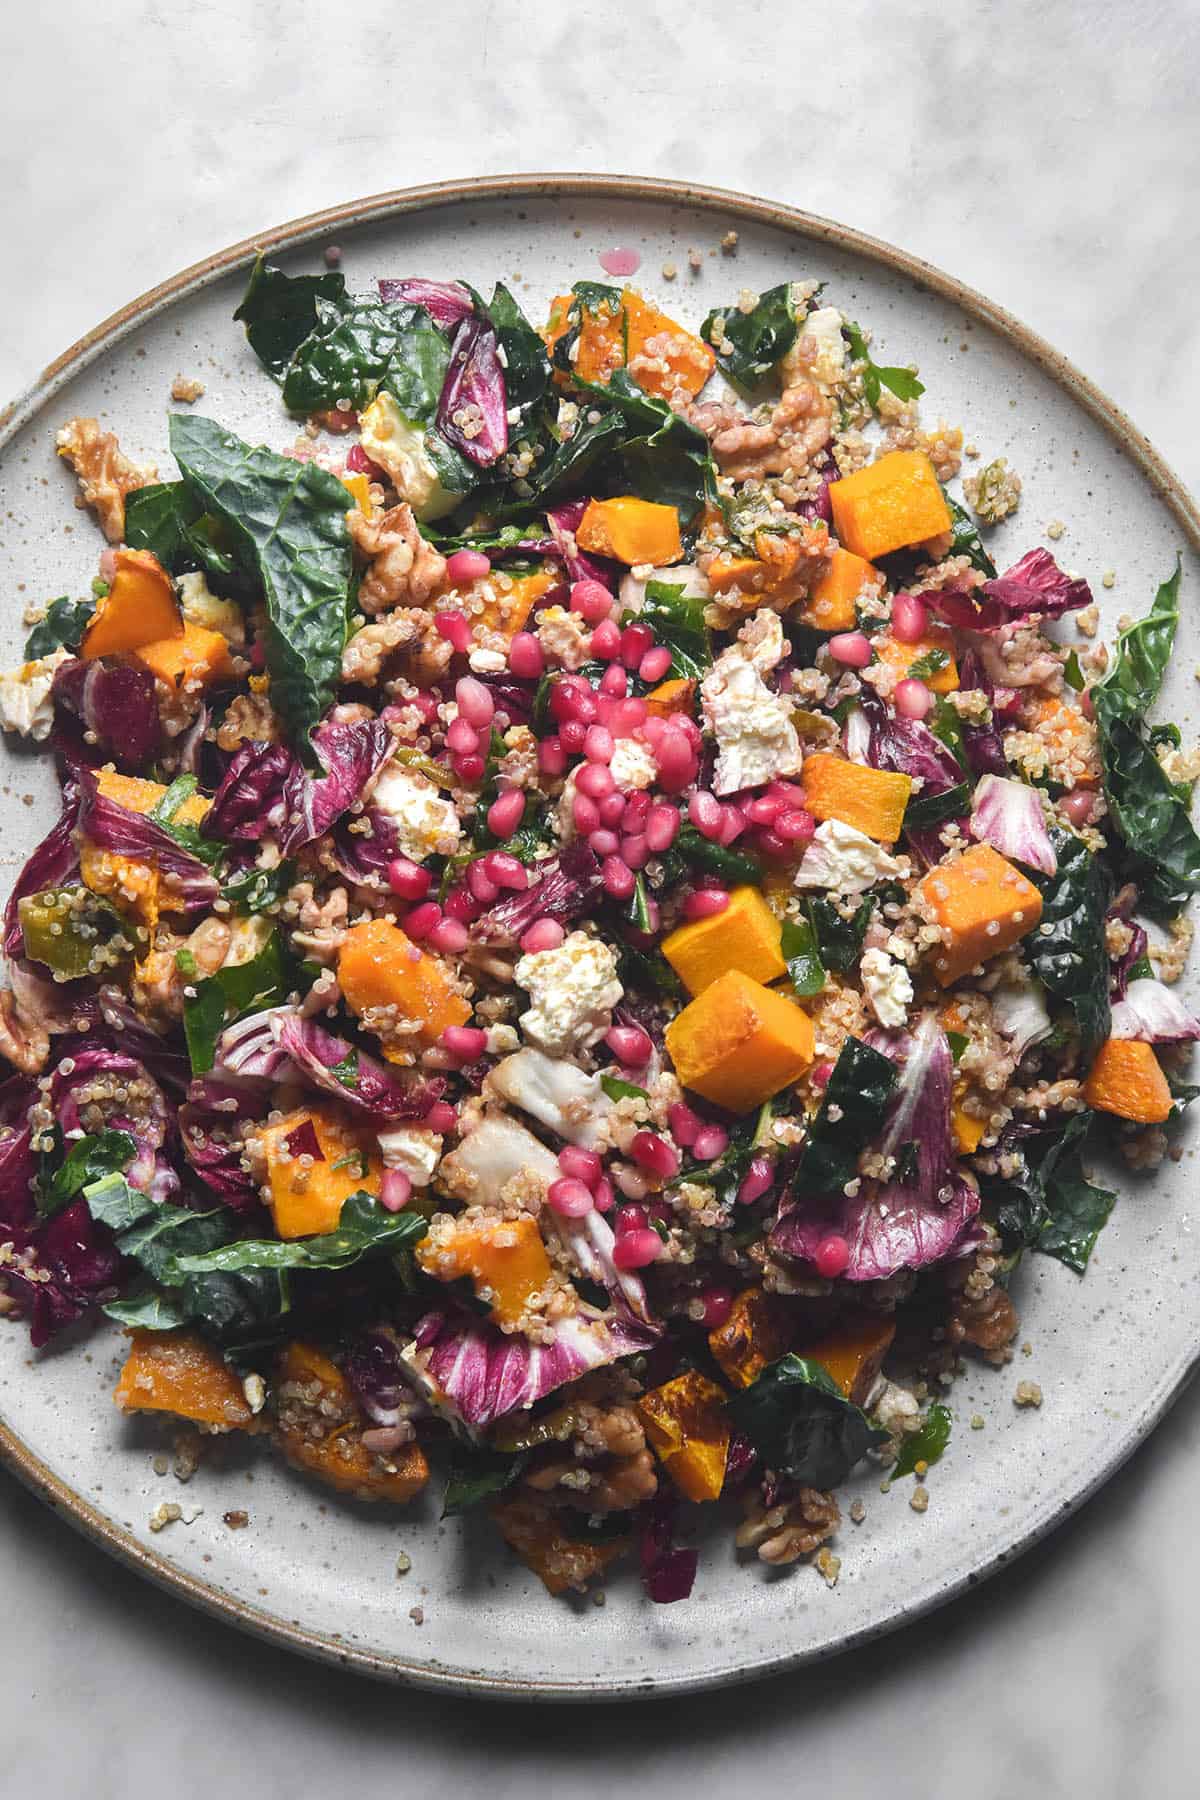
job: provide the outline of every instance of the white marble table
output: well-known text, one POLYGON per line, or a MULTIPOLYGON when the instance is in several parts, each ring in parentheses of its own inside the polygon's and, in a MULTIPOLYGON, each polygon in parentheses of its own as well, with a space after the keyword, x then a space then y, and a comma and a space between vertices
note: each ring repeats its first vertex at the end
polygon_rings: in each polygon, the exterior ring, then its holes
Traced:
MULTIPOLYGON (((0 67, 0 239, 8 249, 0 399, 116 305, 211 249, 266 225, 358 193, 470 172, 569 167, 659 173, 775 195, 897 241, 991 294, 1051 338, 1132 412, 1195 491, 1200 485, 1196 427, 1200 247, 1193 227, 1199 11, 1187 0, 1136 8, 1106 0, 987 0, 970 8, 819 3, 580 0, 454 0, 345 10, 312 0, 110 0, 108 7, 63 0, 23 14, 21 38, 0 67)), ((1200 1728, 1194 1493, 1200 1458, 1200 1389, 1192 1389, 1138 1458, 1073 1523, 978 1595, 853 1658, 722 1697, 612 1712, 484 1707, 381 1689, 257 1645, 165 1598, 114 1566, 0 1474, 0 1588, 7 1625, 0 1654, 0 1792, 146 1800, 151 1796, 378 1794, 600 1795, 651 1777, 666 1800, 692 1793, 968 1794, 972 1800, 1196 1794, 1200 1728)))

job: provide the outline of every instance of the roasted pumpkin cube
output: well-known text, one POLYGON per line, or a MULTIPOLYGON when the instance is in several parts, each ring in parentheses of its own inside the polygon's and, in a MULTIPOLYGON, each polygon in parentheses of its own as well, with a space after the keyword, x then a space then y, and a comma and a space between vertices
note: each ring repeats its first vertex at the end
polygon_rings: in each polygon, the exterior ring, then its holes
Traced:
MULTIPOLYGON (((579 306, 579 333, 574 346, 572 371, 581 380, 606 384, 614 371, 625 364, 626 313, 619 299, 609 300, 605 298, 594 308, 579 306)), ((544 336, 548 349, 552 351, 556 342, 570 327, 570 309, 578 304, 574 296, 569 294, 555 297, 551 304, 549 320, 544 336)), ((570 378, 565 372, 556 370, 555 378, 561 387, 567 385, 570 378)))
POLYGON ((648 711, 655 716, 664 717, 680 713, 691 713, 696 689, 696 681, 684 678, 670 678, 649 691, 645 697, 648 711))
POLYGON ((818 631, 836 633, 853 630, 857 623, 857 601, 864 590, 876 591, 882 586, 882 577, 870 562, 839 545, 832 550, 826 572, 818 579, 797 616, 802 623, 818 631))
POLYGON ((842 1326, 817 1342, 796 1352, 821 1364, 846 1397, 859 1406, 863 1405, 878 1375, 895 1334, 894 1322, 865 1318, 842 1326))
POLYGON ((340 951, 338 969, 339 984, 346 1003, 382 1040, 386 1051, 394 1049, 391 1026, 417 1026, 416 1031, 394 1033, 400 1044, 432 1045, 448 1026, 466 1023, 471 1011, 468 1001, 452 988, 440 962, 419 950, 398 927, 378 918, 355 926, 347 932, 340 951))
POLYGON ((733 968, 709 984, 666 1027, 666 1043, 681 1084, 735 1114, 753 1109, 798 1078, 814 1059, 814 1033, 811 1019, 793 1002, 733 968))
POLYGON ((920 677, 932 693, 947 694, 956 690, 960 684, 952 634, 944 628, 935 627, 927 631, 919 641, 912 643, 901 642, 889 633, 877 635, 873 641, 877 658, 891 670, 898 681, 908 676, 913 664, 928 658, 942 663, 935 672, 920 677))
POLYGON ((836 535, 844 547, 869 561, 905 547, 921 544, 950 530, 953 520, 929 458, 923 452, 897 450, 888 453, 828 487, 836 535))
MULTIPOLYGON (((132 858, 95 846, 85 839, 80 846, 81 879, 89 889, 110 899, 120 910, 136 917, 151 933, 155 928, 160 910, 178 910, 178 897, 161 886, 157 866, 152 854, 143 859, 132 858)), ((145 815, 152 812, 166 794, 166 786, 157 782, 101 769, 96 775, 99 794, 125 809, 145 815)), ((206 796, 196 794, 185 799, 173 814, 173 823, 200 825, 212 804, 206 796)))
POLYGON ((82 640, 80 655, 84 661, 127 652, 161 639, 183 636, 183 619, 170 576, 154 556, 147 551, 124 549, 115 551, 116 569, 108 594, 100 599, 82 640))
POLYGON ((368 519, 372 517, 373 511, 370 493, 370 479, 367 473, 360 471, 341 475, 340 479, 353 499, 358 510, 368 519))
POLYGON ((1023 873, 987 844, 975 845, 954 862, 937 865, 923 878, 918 890, 926 907, 945 933, 945 941, 932 952, 934 974, 940 985, 946 986, 994 956, 1003 954, 1036 928, 1042 916, 1041 892, 1023 873))
POLYGON ((187 620, 182 633, 143 644, 131 652, 131 660, 171 688, 201 688, 231 677, 233 670, 228 641, 221 633, 187 620))
POLYGON ((790 1346, 794 1334, 787 1303, 760 1287, 749 1287, 737 1294, 726 1322, 709 1332, 709 1345, 715 1360, 728 1380, 736 1387, 749 1387, 768 1365, 783 1355, 790 1346))
POLYGON ((355 1192, 379 1193, 382 1167, 377 1150, 372 1151, 368 1138, 328 1111, 302 1108, 267 1126, 259 1133, 267 1168, 268 1202, 278 1235, 286 1240, 332 1232, 338 1225, 344 1202, 355 1192))
MULTIPOLYGON (((161 783, 139 777, 125 775, 102 768, 96 772, 97 789, 103 797, 134 812, 145 815, 151 813, 164 798, 167 788, 161 783)), ((172 816, 173 823, 199 825, 206 815, 211 804, 210 799, 200 794, 194 794, 183 800, 172 816)))
POLYGON ((557 1596, 569 1588, 581 1589, 630 1547, 630 1537, 582 1540, 571 1535, 568 1524, 543 1500, 523 1494, 503 1499, 491 1506, 491 1515, 507 1543, 539 1578, 550 1593, 557 1596))
POLYGON ((636 1405, 650 1445, 681 1492, 695 1503, 718 1500, 724 1481, 731 1431, 725 1396, 720 1388, 697 1371, 689 1371, 646 1393, 636 1405))
POLYGON ((403 1505, 425 1486, 430 1473, 426 1458, 418 1444, 411 1442, 387 1453, 374 1453, 361 1442, 366 1420, 341 1369, 313 1344, 297 1340, 286 1345, 276 1369, 276 1423, 273 1441, 292 1464, 340 1491, 366 1501, 384 1500, 403 1505))
POLYGON ((605 500, 590 500, 575 534, 578 547, 582 550, 633 565, 663 566, 678 562, 682 555, 678 512, 674 506, 642 500, 633 494, 605 500))
POLYGON ((146 1411, 168 1412, 212 1430, 259 1429, 240 1380, 227 1365, 217 1349, 193 1331, 183 1330, 160 1332, 139 1329, 130 1333, 131 1347, 113 1395, 114 1403, 125 1412, 146 1411))
POLYGON ((1173 1101, 1168 1082, 1151 1044, 1138 1040, 1109 1038, 1101 1047, 1094 1060, 1083 1088, 1083 1097, 1091 1107, 1139 1124, 1160 1124, 1168 1119, 1172 1111, 1173 1101))
POLYGON ((808 809, 818 821, 837 819, 881 843, 893 843, 900 835, 904 814, 912 788, 912 778, 905 774, 874 769, 827 752, 815 752, 806 757, 800 774, 808 809))
POLYGON ((766 985, 786 974, 787 966, 781 952, 782 925, 756 887, 745 885, 733 890, 724 912, 684 924, 663 939, 662 952, 692 995, 698 995, 729 969, 737 970, 766 985))
POLYGON ((521 575, 509 575, 499 569, 471 583, 469 592, 465 595, 472 633, 476 637, 499 633, 508 639, 523 629, 536 602, 559 583, 559 576, 551 568, 540 568, 521 575), (481 611, 474 611, 474 600, 481 601, 481 611))
POLYGON ((625 318, 627 357, 632 377, 643 390, 666 400, 680 391, 693 398, 710 378, 715 365, 715 355, 709 344, 627 288, 622 295, 625 318))
POLYGON ((428 1274, 445 1281, 471 1277, 478 1297, 490 1307, 492 1317, 502 1328, 519 1329, 525 1320, 531 1302, 542 1293, 551 1277, 551 1265, 535 1218, 526 1215, 510 1221, 497 1215, 486 1214, 453 1218, 441 1214, 431 1233, 416 1246, 417 1261, 428 1274))

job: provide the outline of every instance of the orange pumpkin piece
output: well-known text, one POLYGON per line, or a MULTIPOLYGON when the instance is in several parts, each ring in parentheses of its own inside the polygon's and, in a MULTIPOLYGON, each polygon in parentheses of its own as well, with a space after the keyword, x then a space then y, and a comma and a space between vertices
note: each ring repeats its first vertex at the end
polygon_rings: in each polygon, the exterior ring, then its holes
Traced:
POLYGON ((724 1375, 736 1387, 749 1387, 762 1371, 787 1351, 793 1336, 789 1312, 784 1302, 761 1287, 748 1287, 736 1296, 727 1321, 709 1332, 709 1347, 724 1375))
POLYGON ((694 680, 683 678, 670 678, 649 691, 645 697, 648 710, 654 716, 663 717, 680 713, 691 713, 697 684, 694 680))
POLYGON ((213 1430, 260 1429, 243 1391, 242 1385, 215 1348, 194 1332, 183 1330, 161 1332, 137 1330, 130 1333, 131 1347, 113 1395, 114 1403, 125 1412, 148 1411, 167 1412, 213 1430))
POLYGON ((956 690, 960 684, 952 634, 943 628, 932 628, 916 643, 900 642, 889 633, 876 636, 873 641, 877 658, 891 670, 898 681, 906 677, 915 661, 940 654, 945 660, 935 673, 920 677, 934 694, 946 694, 956 690))
POLYGON ((377 1151, 372 1154, 367 1137, 358 1135, 348 1123, 328 1111, 302 1108, 263 1128, 259 1135, 265 1157, 270 1195, 268 1203, 278 1235, 287 1240, 331 1232, 337 1227, 345 1200, 360 1190, 377 1195, 380 1187, 382 1167, 377 1151))
POLYGON ((818 821, 835 819, 853 827, 880 843, 893 843, 899 837, 904 814, 913 785, 909 775, 874 769, 829 753, 817 752, 806 757, 800 774, 808 809, 818 821))
POLYGON ((732 890, 724 912, 681 925, 662 941, 661 951, 694 997, 727 971, 734 968, 766 985, 788 973, 781 951, 782 925, 756 887, 745 885, 732 890))
POLYGON ((775 604, 786 603, 801 597, 811 576, 813 553, 825 553, 827 546, 827 529, 823 521, 815 521, 796 533, 786 534, 764 531, 756 532, 754 541, 755 557, 725 554, 715 557, 708 567, 707 578, 713 591, 719 593, 734 589, 743 593, 758 592, 770 597, 775 604))
POLYGON ((813 586, 806 602, 797 615, 801 622, 816 630, 834 633, 852 630, 857 626, 857 601, 864 588, 875 592, 882 584, 882 577, 870 562, 839 545, 831 551, 828 569, 813 586))
POLYGON ((870 561, 904 547, 919 545, 951 529, 951 515, 929 458, 921 452, 894 450, 828 487, 837 538, 845 548, 870 561))
POLYGON ((677 562, 682 555, 678 512, 674 506, 641 500, 632 494, 605 500, 590 500, 576 531, 576 540, 580 549, 632 565, 662 566, 677 562))
POLYGON ((814 1032, 811 1019, 797 1004, 733 968, 704 988, 666 1027, 666 1044, 681 1084, 735 1114, 750 1111, 798 1078, 814 1059, 814 1032))
POLYGON ((222 634, 186 620, 182 633, 141 645, 131 653, 131 659, 172 689, 199 688, 232 676, 233 670, 228 641, 222 634))
POLYGON ((843 1325, 816 1343, 799 1351, 800 1355, 819 1362, 845 1396, 857 1405, 863 1405, 878 1375, 895 1334, 895 1323, 874 1319, 865 1319, 843 1325))
POLYGON ((359 511, 369 519, 373 516, 373 509, 369 491, 370 485, 369 476, 364 472, 356 472, 341 475, 340 479, 352 497, 359 511))
MULTIPOLYGON (((161 890, 155 859, 131 859, 83 840, 80 847, 81 879, 92 891, 112 899, 119 908, 133 913, 152 932, 156 924, 160 908, 169 910, 177 904, 169 890, 161 890)), ((166 794, 166 786, 157 782, 101 769, 96 775, 99 794, 130 811, 148 815, 166 794)), ((204 795, 191 795, 176 809, 174 820, 183 824, 200 825, 212 802, 204 795)))
POLYGON ((933 968, 938 983, 945 987, 994 956, 1003 954, 1037 927, 1041 919, 1042 897, 1036 885, 988 844, 975 845, 954 862, 937 865, 923 878, 918 890, 926 907, 947 938, 933 953, 933 968))
POLYGON ((549 567, 510 577, 498 570, 472 583, 467 591, 457 590, 467 602, 473 637, 479 638, 486 634, 499 633, 508 639, 524 628, 535 602, 558 583, 558 576, 549 567), (472 610, 475 598, 483 602, 479 613, 472 610))
POLYGON ((490 1306, 492 1319, 503 1328, 518 1329, 525 1320, 531 1301, 542 1293, 551 1277, 551 1266, 536 1220, 528 1215, 509 1221, 491 1213, 451 1219, 443 1215, 435 1229, 417 1245, 416 1257, 424 1271, 438 1279, 448 1281, 470 1276, 478 1297, 490 1306))
POLYGON ((973 1154, 978 1148, 986 1129, 986 1121, 965 1110, 962 1099, 967 1090, 967 1083, 960 1082, 955 1085, 951 1114, 951 1126, 957 1150, 962 1155, 973 1154))
POLYGON ((549 322, 544 337, 550 350, 569 327, 571 306, 579 304, 580 326, 572 367, 578 379, 605 384, 617 369, 636 362, 630 373, 642 390, 665 399, 680 390, 693 398, 707 381, 715 365, 715 356, 710 346, 627 287, 615 304, 603 299, 594 310, 578 303, 573 295, 557 296, 552 303, 549 322))
POLYGON ((636 1405, 650 1445, 685 1498, 699 1503, 718 1499, 723 1486, 731 1434, 731 1427, 723 1390, 697 1371, 689 1371, 646 1393, 636 1405))
POLYGON ((116 569, 109 593, 99 601, 82 641, 80 655, 84 661, 120 654, 161 639, 183 636, 183 620, 171 578, 153 555, 146 551, 122 549, 115 552, 116 569))
POLYGON ((1139 1040, 1110 1038, 1100 1047, 1083 1088, 1083 1097, 1090 1106, 1121 1118, 1142 1124, 1161 1124, 1169 1118, 1173 1104, 1169 1084, 1151 1045, 1139 1040))
POLYGON ((362 1432, 367 1423, 340 1368, 328 1357, 308 1342, 293 1341, 285 1347, 276 1370, 277 1411, 274 1441, 289 1462, 337 1490, 367 1501, 384 1500, 403 1505, 427 1483, 430 1469, 422 1449, 413 1441, 385 1454, 371 1452, 362 1442, 362 1432))
POLYGON ((758 591, 764 585, 766 577, 765 565, 756 557, 732 555, 719 555, 712 560, 707 571, 707 579, 713 592, 718 594, 734 589, 745 591, 758 591))
POLYGON ((396 1020, 418 1025, 417 1032, 405 1034, 408 1044, 433 1045, 448 1026, 465 1023, 470 1016, 470 1004, 451 987, 439 962, 419 950, 399 928, 383 920, 370 920, 349 929, 339 954, 338 975, 342 994, 350 1008, 388 1045, 386 1009, 394 1008, 396 1020))
POLYGON ((532 1496, 520 1495, 494 1503, 490 1513, 506 1542, 539 1578, 550 1593, 557 1596, 569 1588, 581 1589, 631 1546, 629 1537, 600 1540, 580 1540, 572 1537, 565 1523, 545 1502, 532 1496))

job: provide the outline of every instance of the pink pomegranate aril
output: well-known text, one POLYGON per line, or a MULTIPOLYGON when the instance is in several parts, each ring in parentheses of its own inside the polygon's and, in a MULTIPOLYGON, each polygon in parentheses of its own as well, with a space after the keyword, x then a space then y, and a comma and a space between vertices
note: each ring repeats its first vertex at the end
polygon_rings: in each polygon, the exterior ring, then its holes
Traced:
POLYGON ((427 936, 444 916, 441 906, 433 902, 425 902, 414 907, 405 917, 402 922, 402 928, 411 941, 419 941, 427 936))
POLYGON ((923 638, 928 626, 928 610, 923 601, 915 595, 901 594, 896 596, 893 602, 891 621, 891 634, 897 641, 908 644, 915 644, 923 638))
POLYGON ((550 692, 550 710, 553 717, 561 722, 580 721, 585 725, 595 722, 597 711, 595 699, 587 682, 576 676, 562 677, 550 692))
POLYGON ((464 883, 458 883, 447 892, 444 901, 444 910, 447 916, 469 923, 478 916, 479 906, 464 883))
POLYGON ((380 1204, 389 1212, 398 1213, 406 1206, 412 1195, 412 1182, 408 1174, 399 1169, 389 1168, 383 1171, 380 1184, 380 1204))
POLYGON ((637 670, 642 659, 653 647, 653 635, 649 627, 639 624, 628 625, 622 632, 620 652, 622 662, 628 670, 637 670))
POLYGON ((443 1031, 440 1041, 442 1047, 454 1058, 464 1063, 476 1062, 487 1050, 487 1033, 483 1029, 461 1025, 451 1025, 443 1031))
POLYGON ((452 917, 444 917, 428 935, 428 942, 432 948, 442 954, 459 954, 466 949, 469 942, 469 935, 466 925, 452 917))
POLYGON ((732 805, 728 805, 722 808, 719 834, 717 841, 723 846, 727 846, 736 840, 747 828, 747 822, 740 809, 732 805))
POLYGON ((633 1068, 642 1068, 651 1060, 654 1047, 648 1033, 636 1025, 613 1025, 605 1036, 604 1042, 623 1065, 633 1068))
POLYGON ((589 624, 595 625, 608 618, 612 610, 613 596, 600 582, 590 578, 585 578, 575 582, 571 588, 570 608, 589 624))
POLYGON ((679 1156, 667 1140, 657 1133, 649 1131, 639 1131, 634 1137, 630 1146, 630 1154, 639 1167, 664 1180, 669 1179, 679 1172, 679 1156))
POLYGON ((641 679, 649 684, 656 684, 662 681, 668 674, 672 665, 672 652, 666 646, 659 646, 647 652, 638 666, 638 673, 641 679))
POLYGON ((600 1157, 594 1152, 569 1144, 558 1153, 558 1163, 565 1176, 584 1182, 590 1189, 594 1189, 603 1174, 603 1167, 600 1157))
POLYGON ((567 761, 567 755, 559 737, 552 736, 541 739, 538 745, 538 763, 539 773, 547 778, 554 779, 564 774, 567 761))
POLYGON ((600 814, 598 804, 586 794, 577 791, 572 801, 572 817, 575 828, 581 834, 587 836, 600 828, 600 814))
POLYGON ((729 1134, 719 1125, 705 1125, 696 1137, 692 1148, 695 1159, 703 1162, 712 1161, 723 1155, 729 1144, 729 1134))
POLYGON ((615 748, 614 738, 610 730, 602 724, 594 724, 587 729, 584 745, 584 756, 589 762, 602 765, 611 762, 615 748))
POLYGON ((680 817, 676 808, 659 803, 651 806, 645 825, 645 834, 648 847, 652 854, 659 854, 668 849, 675 839, 680 828, 680 817))
POLYGON ((617 791, 605 796, 599 803, 599 809, 602 826, 613 830, 623 822, 625 807, 625 797, 617 791))
POLYGON ((828 640, 828 651, 835 661, 847 667, 860 668, 866 667, 872 659, 873 649, 869 639, 861 632, 836 634, 828 640))
POLYGON ((689 820, 707 838, 716 839, 720 833, 722 809, 720 803, 713 794, 700 790, 689 798, 688 806, 689 820))
POLYGON ((649 848, 644 834, 630 833, 621 837, 619 845, 619 853, 630 868, 636 871, 644 868, 649 858, 649 848))
POLYGON ((614 738, 630 737, 647 723, 650 715, 645 700, 640 697, 628 697, 612 709, 608 722, 614 738))
POLYGON ((672 714, 667 722, 670 728, 683 737, 694 753, 699 753, 702 743, 702 734, 700 728, 689 715, 682 713, 672 714))
POLYGON ((458 716, 463 719, 479 733, 490 729, 495 712, 495 702, 490 690, 474 677, 466 676, 456 682, 455 697, 458 708, 458 716))
POLYGON ((784 809, 778 814, 773 824, 773 832, 786 843, 807 842, 814 834, 817 823, 811 814, 803 810, 784 809))
POLYGON ((778 799, 785 804, 795 807, 804 805, 806 798, 804 789, 792 783, 777 780, 771 782, 767 790, 767 798, 778 799))
POLYGON ((643 790, 635 790, 626 797, 625 809, 622 820, 623 828, 629 832, 640 832, 644 830, 652 804, 648 793, 643 790))
POLYGON ((509 648, 509 666, 513 674, 521 679, 538 680, 545 671, 545 657, 538 639, 532 633, 521 632, 514 635, 509 648))
POLYGON ((583 1181, 564 1177, 551 1183, 547 1191, 547 1200, 553 1211, 566 1218, 580 1218, 593 1210, 594 1202, 590 1189, 583 1181))
POLYGON ((659 785, 667 792, 679 792, 688 787, 695 778, 697 770, 697 760, 688 742, 679 732, 667 731, 662 737, 655 753, 658 772, 659 785))
POLYGON ((1089 789, 1077 788, 1067 794, 1060 803, 1061 809, 1072 825, 1078 828, 1087 824, 1092 817, 1095 806, 1095 796, 1089 789))
POLYGON ((735 1298, 734 1290, 725 1284, 714 1284, 702 1289, 698 1297, 704 1309, 701 1322, 706 1330, 717 1330, 727 1322, 731 1314, 735 1298))
POLYGON ((602 1177, 595 1185, 593 1189, 593 1195, 595 1210, 601 1213, 609 1213, 615 1204, 615 1196, 613 1186, 608 1179, 602 1177))
POLYGON ((467 885, 473 899, 486 906, 494 902, 499 897, 499 887, 490 877, 484 859, 477 859, 469 865, 466 874, 467 885))
POLYGON ((892 695, 895 710, 900 716, 915 720, 923 719, 933 706, 933 697, 927 685, 919 679, 907 678, 898 683, 892 695))
POLYGON ((452 609, 436 613, 434 620, 435 628, 442 637, 447 640, 458 654, 466 655, 471 647, 471 633, 469 621, 462 612, 452 609))
POLYGON ((650 1188, 650 1180, 644 1172, 631 1163, 621 1163, 613 1166, 611 1175, 615 1185, 622 1195, 631 1201, 640 1202, 645 1200, 650 1188))
POLYGON ((501 793, 487 810, 487 826, 496 838, 507 839, 519 828, 524 815, 526 802, 524 794, 518 787, 501 793))
POLYGON ((632 870, 615 855, 609 855, 604 858, 601 867, 601 875, 606 891, 616 899, 627 899, 633 894, 636 883, 636 879, 632 870))
POLYGON ((697 889, 686 897, 682 904, 681 911, 686 920, 692 921, 716 916, 728 908, 730 896, 724 888, 711 888, 697 889))
POLYGON ((478 752, 480 744, 479 731, 466 719, 460 716, 452 720, 446 731, 446 746, 455 755, 468 755, 478 752))
POLYGON ((457 778, 465 785, 473 785, 481 780, 485 772, 485 760, 483 756, 475 752, 452 757, 452 767, 457 778))
POLYGON ((743 811, 749 823, 768 827, 773 825, 775 819, 787 804, 783 797, 769 793, 746 802, 743 811))
POLYGON ((460 549, 449 556, 446 563, 446 575, 452 585, 483 579, 492 571, 489 557, 484 553, 468 549, 460 549))
POLYGON ((406 857, 396 857, 388 864, 387 877, 389 888, 399 897, 411 902, 421 901, 429 890, 432 880, 430 872, 406 857))
POLYGON ((565 939, 565 929, 558 921, 548 918, 542 918, 534 922, 521 937, 519 941, 521 950, 527 954, 534 954, 559 947, 565 939))
POLYGON ((684 1148, 690 1148, 695 1141, 697 1135, 704 1127, 704 1121, 683 1101, 672 1103, 668 1109, 668 1124, 672 1135, 677 1143, 684 1148))
POLYGON ((810 1073, 810 1081, 814 1088, 823 1089, 828 1083, 833 1071, 834 1063, 829 1060, 823 1060, 815 1063, 810 1073))
POLYGON ((604 617, 594 626, 588 646, 590 655, 597 660, 610 662, 620 654, 620 629, 612 618, 604 617))
POLYGON ((618 1210, 614 1219, 614 1232, 618 1237, 630 1232, 646 1229, 648 1216, 645 1208, 638 1204, 627 1204, 618 1210))
POLYGON ((655 1231, 648 1227, 642 1230, 628 1231, 616 1239, 612 1252, 612 1259, 617 1269, 630 1270, 648 1266, 658 1260, 663 1250, 662 1240, 655 1231))
POLYGON ((421 1122, 425 1128, 440 1135, 444 1135, 454 1130, 457 1124, 457 1109, 446 1100, 435 1101, 421 1122))
POLYGON ((586 739, 587 726, 583 721, 575 719, 567 719, 560 725, 559 736, 563 749, 573 756, 581 753, 586 739))
POLYGON ((589 848, 599 857, 616 856, 620 848, 620 839, 615 831, 602 827, 590 832, 587 840, 589 848))
POLYGON ((748 1205, 763 1197, 771 1188, 774 1178, 774 1168, 772 1159, 763 1154, 752 1158, 738 1191, 737 1199, 739 1204, 748 1205))
POLYGON ((765 829, 758 832, 754 845, 761 854, 773 860, 785 860, 793 855, 792 846, 772 830, 765 829))
POLYGON ((817 1244, 814 1257, 814 1262, 819 1274, 826 1279, 835 1279, 843 1273, 849 1263, 849 1245, 845 1237, 838 1234, 830 1234, 817 1244))
POLYGON ((518 858, 501 850, 492 850, 483 859, 487 876, 499 888, 522 892, 527 888, 529 881, 528 871, 518 858))
POLYGON ((606 764, 597 762, 587 764, 579 769, 575 777, 576 792, 598 802, 615 791, 614 777, 606 764))
POLYGON ((600 678, 600 694, 612 699, 621 700, 627 695, 628 682, 625 670, 613 661, 600 678))

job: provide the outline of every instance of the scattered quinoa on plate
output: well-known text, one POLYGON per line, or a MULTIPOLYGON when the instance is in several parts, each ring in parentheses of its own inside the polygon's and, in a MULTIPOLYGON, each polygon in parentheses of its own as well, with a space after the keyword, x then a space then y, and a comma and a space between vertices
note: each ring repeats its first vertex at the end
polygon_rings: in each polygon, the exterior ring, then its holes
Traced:
MULTIPOLYGON (((38 1345, 98 1314, 126 1328, 117 1406, 264 1438, 302 1472, 345 1493, 398 1506, 437 1479, 448 1515, 479 1506, 552 1593, 582 1586, 631 1551, 651 1600, 683 1600, 695 1578, 697 1508, 729 1501, 737 1546, 774 1566, 809 1558, 832 1586, 842 1484, 866 1458, 921 1511, 954 1422, 942 1396, 966 1353, 1008 1361, 1023 1257, 1038 1250, 1082 1275, 1116 1196, 1090 1179, 1088 1153, 1111 1139, 1134 1168, 1157 1164, 1190 1097, 1182 1066, 1200 1025, 1177 998, 1200 855, 1187 804, 1198 761, 1172 727, 1147 723, 1175 639, 1179 569, 1107 654, 1058 642, 1056 620, 1095 617, 1089 583, 1038 546, 999 573, 969 513, 946 490, 960 470, 962 430, 922 426, 915 369, 876 364, 867 333, 809 281, 738 293, 693 331, 632 290, 578 281, 536 331, 502 283, 486 302, 463 282, 389 278, 354 296, 339 269, 294 277, 259 262, 236 315, 293 423, 285 451, 241 442, 179 389, 166 440, 179 476, 162 482, 92 418, 65 421, 56 443, 107 541, 90 594, 49 602, 0 692, 0 721, 56 757, 63 814, 21 872, 3 921, 9 985, 0 992, 0 1293, 38 1345)), ((1021 484, 1000 457, 969 485, 981 521, 1010 513, 1021 484)))

